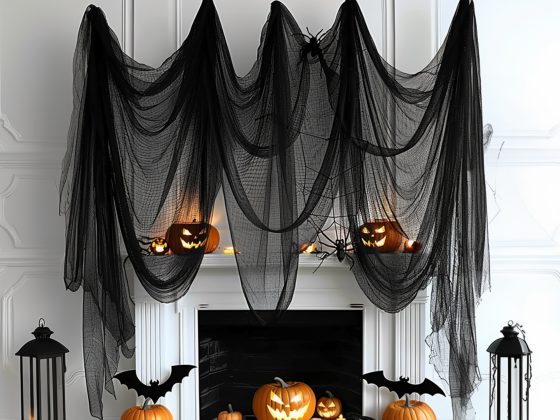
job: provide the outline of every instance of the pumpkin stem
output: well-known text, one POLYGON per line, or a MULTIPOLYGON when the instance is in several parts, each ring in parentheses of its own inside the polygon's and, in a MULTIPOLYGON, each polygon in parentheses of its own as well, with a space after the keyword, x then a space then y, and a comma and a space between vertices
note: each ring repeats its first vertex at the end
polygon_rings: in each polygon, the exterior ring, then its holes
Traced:
POLYGON ((328 390, 325 392, 326 394, 329 398, 333 398, 334 396, 334 394, 330 391, 328 390))
POLYGON ((281 385, 282 388, 287 388, 290 386, 284 380, 278 377, 275 377, 274 380, 281 385))
POLYGON ((413 408, 413 407, 410 402, 409 396, 407 393, 405 396, 405 405, 402 407, 407 408, 413 408))
POLYGON ((230 413, 234 413, 233 412, 232 404, 228 403, 228 409, 230 413))
POLYGON ((143 404, 142 410, 146 410, 146 409, 148 405, 149 401, 152 401, 153 404, 153 400, 152 399, 148 397, 149 398, 146 398, 143 404))

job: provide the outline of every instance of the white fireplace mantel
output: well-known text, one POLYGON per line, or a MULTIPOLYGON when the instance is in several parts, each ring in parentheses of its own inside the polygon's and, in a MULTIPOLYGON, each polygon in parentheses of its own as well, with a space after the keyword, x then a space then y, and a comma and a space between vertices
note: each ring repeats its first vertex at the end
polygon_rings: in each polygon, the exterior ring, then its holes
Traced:
MULTIPOLYGON (((301 255, 295 295, 289 310, 363 310, 363 373, 383 369, 387 376, 394 379, 401 375, 410 377, 411 382, 422 380, 424 376, 425 352, 425 323, 427 296, 426 291, 421 291, 412 304, 398 314, 388 314, 375 307, 361 291, 347 265, 333 258, 327 259, 317 273, 312 273, 319 263, 314 256, 301 255)), ((165 380, 169 374, 171 366, 177 364, 198 365, 198 312, 204 310, 248 310, 241 287, 234 257, 226 255, 207 255, 201 268, 190 290, 182 299, 172 304, 162 304, 151 298, 137 280, 135 286, 136 316, 136 366, 140 379, 146 383, 150 380, 165 380)), ((199 420, 198 374, 196 369, 164 398, 164 403, 172 412, 176 420, 199 420)), ((379 418, 384 408, 393 398, 385 389, 378 391, 377 387, 363 383, 363 415, 379 418)))

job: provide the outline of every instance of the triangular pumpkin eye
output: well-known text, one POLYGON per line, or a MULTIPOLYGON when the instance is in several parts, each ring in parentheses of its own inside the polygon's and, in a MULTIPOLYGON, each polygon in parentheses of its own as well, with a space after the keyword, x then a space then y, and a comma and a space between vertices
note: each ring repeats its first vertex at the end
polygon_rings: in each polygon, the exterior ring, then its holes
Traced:
POLYGON ((333 408, 337 406, 336 405, 335 403, 331 401, 328 406, 329 408, 333 408))
POLYGON ((281 398, 272 391, 271 391, 270 395, 270 399, 271 401, 281 405, 284 405, 284 403, 281 398))
POLYGON ((324 406, 323 402, 319 402, 318 406, 322 408, 325 408, 325 404, 324 406))
POLYGON ((182 234, 186 236, 192 236, 192 234, 188 229, 184 228, 183 229, 182 234))
POLYGON ((199 235, 205 235, 206 233, 206 228, 202 228, 199 232, 199 235))
POLYGON ((376 229, 375 230, 376 233, 385 233, 386 231, 385 225, 382 226, 376 229))
POLYGON ((370 232, 368 228, 364 226, 362 229, 362 233, 365 234, 370 234, 370 232))
POLYGON ((296 394, 291 400, 292 403, 298 403, 302 401, 302 395, 300 394, 296 394))

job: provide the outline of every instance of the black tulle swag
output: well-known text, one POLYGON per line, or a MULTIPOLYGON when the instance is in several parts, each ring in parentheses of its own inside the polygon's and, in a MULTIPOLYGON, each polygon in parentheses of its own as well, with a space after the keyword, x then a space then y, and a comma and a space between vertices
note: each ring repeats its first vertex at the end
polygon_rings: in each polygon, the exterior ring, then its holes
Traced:
POLYGON ((61 183, 61 206, 67 217, 65 279, 68 289, 84 288, 83 341, 87 387, 92 415, 102 419, 102 390, 114 393, 112 381, 121 352, 131 358, 135 331, 132 303, 123 266, 122 243, 141 284, 159 302, 173 302, 188 292, 205 254, 147 256, 145 242, 164 235, 173 222, 210 221, 217 193, 223 191, 243 291, 250 309, 286 311, 294 293, 301 244, 313 242, 334 213, 352 251, 352 271, 363 292, 378 307, 390 313, 402 310, 431 282, 431 359, 441 377, 448 383, 455 419, 463 419, 479 379, 474 312, 477 302, 488 283, 486 198, 483 159, 479 63, 474 5, 467 0, 460 1, 443 47, 423 70, 410 76, 391 67, 380 57, 356 0, 345 0, 332 27, 321 38, 307 37, 283 4, 275 0, 262 32, 257 61, 246 76, 236 76, 213 1, 204 0, 184 44, 157 69, 141 64, 124 54, 102 11, 93 5, 87 8, 80 28, 74 59, 74 107, 61 183), (422 244, 421 252, 401 253, 367 252, 359 237, 359 226, 377 220, 390 220, 398 231, 422 244))

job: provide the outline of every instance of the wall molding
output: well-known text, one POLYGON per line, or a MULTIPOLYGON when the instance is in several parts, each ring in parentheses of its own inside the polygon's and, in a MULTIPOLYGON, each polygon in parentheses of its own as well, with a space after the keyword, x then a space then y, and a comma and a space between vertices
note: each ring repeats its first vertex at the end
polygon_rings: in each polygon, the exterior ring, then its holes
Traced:
POLYGON ((2 332, 2 346, 0 354, 1 366, 5 370, 10 367, 9 361, 13 358, 15 353, 14 346, 14 317, 13 296, 34 274, 25 271, 16 282, 5 291, 0 300, 0 309, 2 332))

